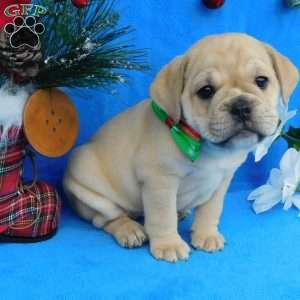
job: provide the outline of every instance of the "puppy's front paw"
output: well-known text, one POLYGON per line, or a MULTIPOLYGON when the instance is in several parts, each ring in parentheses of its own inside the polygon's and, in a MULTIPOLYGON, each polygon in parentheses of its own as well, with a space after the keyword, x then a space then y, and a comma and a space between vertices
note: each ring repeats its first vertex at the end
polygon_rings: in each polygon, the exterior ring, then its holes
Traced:
POLYGON ((193 232, 192 235, 192 245, 194 248, 203 250, 207 252, 217 252, 215 251, 223 250, 225 242, 225 240, 223 236, 217 231, 214 233, 201 233, 193 232))
POLYGON ((141 225, 136 222, 132 221, 125 224, 121 227, 117 229, 114 235, 114 236, 120 245, 127 248, 133 248, 142 246, 143 244, 147 239, 147 237, 144 229, 142 225, 141 225))
POLYGON ((152 255, 157 259, 160 260, 165 260, 169 262, 175 262, 178 260, 187 260, 189 256, 190 250, 190 248, 185 241, 184 241, 178 236, 174 238, 158 239, 151 239, 150 243, 150 247, 152 255))

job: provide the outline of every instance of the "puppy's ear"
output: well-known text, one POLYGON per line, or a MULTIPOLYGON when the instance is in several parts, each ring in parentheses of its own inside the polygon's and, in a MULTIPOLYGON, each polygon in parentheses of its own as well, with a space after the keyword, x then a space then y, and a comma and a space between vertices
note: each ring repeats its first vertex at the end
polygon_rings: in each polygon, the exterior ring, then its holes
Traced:
POLYGON ((272 60, 274 69, 275 71, 281 87, 281 90, 284 102, 287 104, 288 101, 298 82, 299 78, 299 74, 298 70, 294 64, 286 57, 281 54, 270 46, 266 45, 267 50, 272 60))
POLYGON ((184 76, 187 58, 184 56, 178 56, 162 69, 156 77, 154 81, 151 86, 151 95, 152 99, 159 103, 173 119, 177 122, 179 122, 181 106, 180 108, 181 95, 183 91, 184 87, 184 76))

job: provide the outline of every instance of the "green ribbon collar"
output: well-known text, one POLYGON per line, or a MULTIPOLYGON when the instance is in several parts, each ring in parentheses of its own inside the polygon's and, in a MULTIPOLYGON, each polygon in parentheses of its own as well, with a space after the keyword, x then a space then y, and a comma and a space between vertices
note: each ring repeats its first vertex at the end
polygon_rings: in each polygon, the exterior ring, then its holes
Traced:
POLYGON ((153 111, 157 118, 166 124, 170 129, 171 135, 174 141, 182 153, 186 156, 192 161, 196 161, 199 158, 202 144, 202 140, 200 135, 193 129, 187 124, 183 121, 176 122, 152 99, 151 106, 153 111))

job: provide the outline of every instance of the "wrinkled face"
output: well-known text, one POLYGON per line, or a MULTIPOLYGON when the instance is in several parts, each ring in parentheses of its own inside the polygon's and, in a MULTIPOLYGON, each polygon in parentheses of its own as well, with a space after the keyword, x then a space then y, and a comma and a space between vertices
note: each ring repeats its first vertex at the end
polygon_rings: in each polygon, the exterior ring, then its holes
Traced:
POLYGON ((195 45, 185 54, 176 58, 161 70, 151 87, 151 96, 164 107, 169 114, 177 121, 183 117, 195 129, 201 134, 203 138, 213 144, 231 149, 251 149, 265 137, 274 134, 279 124, 278 105, 281 95, 287 105, 287 100, 297 84, 298 78, 297 68, 285 57, 272 48, 253 38, 244 34, 223 34, 208 37, 195 45))
POLYGON ((253 40, 225 39, 214 39, 203 46, 191 51, 190 58, 186 71, 186 78, 182 100, 182 107, 185 117, 189 123, 197 129, 206 140, 224 147, 245 148, 250 148, 267 136, 274 134, 279 123, 278 110, 278 103, 280 95, 280 87, 271 59, 262 44, 253 40))

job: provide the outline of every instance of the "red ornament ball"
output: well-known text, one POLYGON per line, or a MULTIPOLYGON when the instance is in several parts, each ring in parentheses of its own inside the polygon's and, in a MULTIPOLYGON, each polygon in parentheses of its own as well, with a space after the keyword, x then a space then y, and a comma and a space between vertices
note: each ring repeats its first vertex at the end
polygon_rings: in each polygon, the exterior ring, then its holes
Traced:
POLYGON ((82 8, 86 7, 89 3, 89 0, 72 0, 72 4, 76 7, 78 8, 82 8))
POLYGON ((222 6, 224 4, 225 0, 202 0, 204 4, 207 8, 214 9, 218 8, 222 6))

